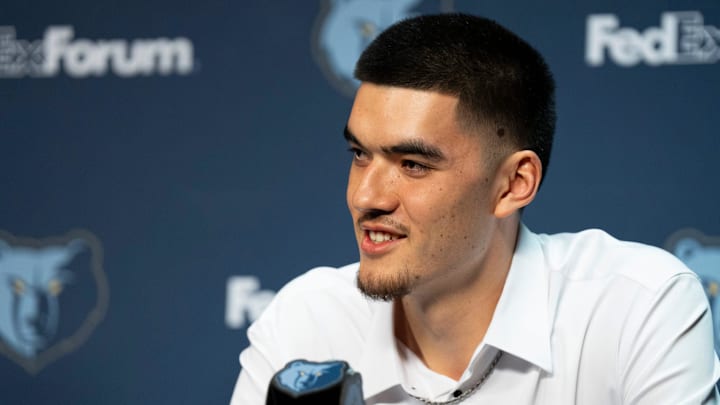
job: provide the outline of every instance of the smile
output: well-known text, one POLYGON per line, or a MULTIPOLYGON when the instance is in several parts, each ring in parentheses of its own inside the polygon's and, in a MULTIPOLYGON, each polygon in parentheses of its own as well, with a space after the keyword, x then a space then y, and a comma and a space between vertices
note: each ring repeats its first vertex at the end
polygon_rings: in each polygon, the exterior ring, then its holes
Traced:
POLYGON ((397 235, 395 235, 388 233, 377 231, 368 231, 368 236, 370 240, 374 243, 380 243, 388 241, 395 240, 399 238, 397 235))

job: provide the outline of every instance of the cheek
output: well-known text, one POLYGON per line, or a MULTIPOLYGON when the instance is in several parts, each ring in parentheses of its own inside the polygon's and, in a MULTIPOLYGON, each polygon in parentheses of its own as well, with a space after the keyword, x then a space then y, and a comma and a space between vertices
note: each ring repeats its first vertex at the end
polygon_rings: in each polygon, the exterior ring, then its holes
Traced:
POLYGON ((448 208, 448 197, 442 188, 428 187, 419 188, 410 186, 404 193, 405 197, 403 203, 405 213, 411 222, 419 226, 419 231, 426 232, 432 232, 432 228, 428 228, 438 223, 445 214, 448 208))
POLYGON ((415 225, 415 231, 424 237, 427 243, 445 244, 460 231, 465 232, 462 228, 467 214, 461 195, 447 185, 425 188, 420 190, 416 188, 408 193, 405 202, 406 213, 411 223, 415 225))
POLYGON ((472 186, 444 185, 413 193, 407 201, 406 208, 412 222, 420 226, 420 231, 424 234, 431 234, 439 243, 452 238, 453 243, 474 244, 479 232, 485 227, 484 222, 490 216, 487 192, 485 187, 481 184, 473 184, 472 186))

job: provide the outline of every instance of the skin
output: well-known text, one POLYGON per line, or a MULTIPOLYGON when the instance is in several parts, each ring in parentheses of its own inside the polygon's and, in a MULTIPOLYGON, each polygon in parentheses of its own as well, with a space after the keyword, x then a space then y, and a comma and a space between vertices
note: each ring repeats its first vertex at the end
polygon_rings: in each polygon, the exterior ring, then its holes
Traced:
POLYGON ((532 151, 487 151, 489 133, 470 133, 456 119, 457 97, 435 92, 392 87, 363 83, 359 89, 347 124, 346 137, 354 153, 347 188, 347 203, 353 219, 360 252, 359 288, 370 297, 395 300, 394 326, 396 336, 422 359, 430 369, 456 379, 460 378, 487 329, 507 276, 518 233, 519 210, 534 198, 542 174, 539 159, 532 151), (371 241, 371 231, 387 239, 379 243, 371 241))

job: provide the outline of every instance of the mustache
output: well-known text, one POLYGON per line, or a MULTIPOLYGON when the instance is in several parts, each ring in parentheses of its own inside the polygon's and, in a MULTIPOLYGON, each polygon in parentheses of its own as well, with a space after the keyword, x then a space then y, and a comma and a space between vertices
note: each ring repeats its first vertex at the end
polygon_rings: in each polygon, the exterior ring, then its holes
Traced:
POLYGON ((365 213, 360 216, 357 221, 357 225, 360 227, 366 222, 371 222, 374 224, 379 224, 384 226, 389 227, 403 234, 408 234, 408 229, 404 225, 387 214, 386 212, 378 210, 373 210, 365 213))

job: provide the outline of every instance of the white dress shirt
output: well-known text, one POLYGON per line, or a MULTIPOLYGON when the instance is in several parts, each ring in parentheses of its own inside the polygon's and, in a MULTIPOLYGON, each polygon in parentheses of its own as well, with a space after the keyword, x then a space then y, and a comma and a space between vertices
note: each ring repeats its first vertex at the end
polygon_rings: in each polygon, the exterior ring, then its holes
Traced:
POLYGON ((499 350, 504 354, 485 382, 462 404, 567 404, 590 405, 637 404, 649 405, 714 404, 718 401, 714 386, 720 375, 720 364, 714 351, 710 309, 699 279, 675 257, 660 249, 635 243, 618 241, 600 230, 590 230, 575 234, 537 235, 522 227, 506 283, 484 339, 478 346, 463 376, 457 381, 429 370, 413 353, 396 340, 393 334, 392 303, 372 301, 361 295, 356 286, 357 263, 341 268, 316 268, 288 283, 261 316, 248 330, 250 346, 240 354, 241 372, 231 401, 232 405, 263 405, 271 376, 288 362, 299 358, 315 361, 342 359, 361 374, 366 405, 421 403, 406 393, 436 401, 450 400, 455 390, 465 391, 477 382, 499 350))

